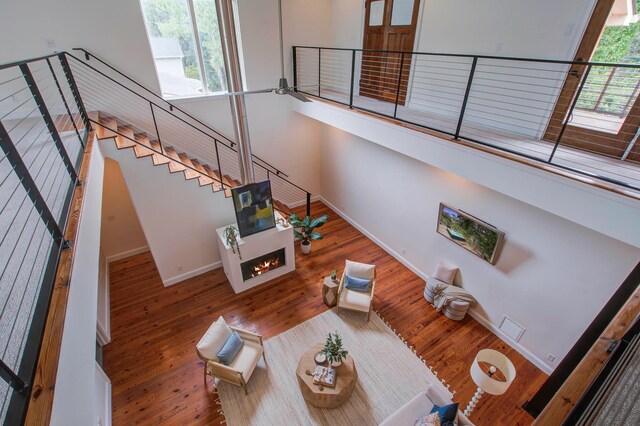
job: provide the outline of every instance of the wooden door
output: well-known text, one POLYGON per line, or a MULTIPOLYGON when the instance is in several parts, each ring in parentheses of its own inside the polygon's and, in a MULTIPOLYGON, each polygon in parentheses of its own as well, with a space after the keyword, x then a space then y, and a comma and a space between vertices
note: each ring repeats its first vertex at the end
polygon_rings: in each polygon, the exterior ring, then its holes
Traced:
POLYGON ((365 7, 365 19, 360 87, 360 95, 395 103, 397 99, 399 105, 404 105, 406 97, 407 87, 412 55, 399 52, 413 52, 419 6, 420 0, 366 0, 365 7))
MULTIPOLYGON (((562 135, 561 144, 600 153, 609 156, 620 158, 630 144, 640 125, 640 99, 637 95, 637 86, 628 100, 629 106, 624 114, 624 119, 618 131, 609 131, 601 130, 597 123, 591 128, 575 125, 570 121, 562 135)), ((555 143, 559 137, 563 124, 567 118, 568 112, 588 68, 584 65, 576 64, 570 67, 546 129, 543 139, 555 143)), ((589 61, 595 52, 614 4, 616 0, 597 0, 593 12, 573 61, 589 61)), ((627 154, 626 159, 640 162, 640 145, 636 144, 627 154)), ((602 73, 614 75, 618 72, 610 67, 592 67, 590 74, 602 73)), ((640 78, 634 80, 630 77, 622 77, 620 81, 636 83, 640 86, 640 78)), ((613 82, 613 86, 620 83, 613 82)))

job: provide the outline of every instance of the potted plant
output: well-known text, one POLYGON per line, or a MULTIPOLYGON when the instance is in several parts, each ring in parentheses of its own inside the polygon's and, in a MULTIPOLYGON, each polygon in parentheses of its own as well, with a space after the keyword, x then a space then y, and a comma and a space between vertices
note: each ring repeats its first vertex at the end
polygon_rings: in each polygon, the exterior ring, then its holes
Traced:
POLYGON ((238 231, 235 226, 230 225, 223 230, 223 237, 228 245, 232 248, 232 252, 235 254, 237 249, 240 260, 242 260, 238 240, 238 231))
POLYGON ((327 360, 332 367, 338 367, 342 364, 342 360, 346 358, 348 351, 345 350, 342 345, 342 340, 339 334, 337 333, 329 333, 326 339, 325 344, 321 352, 321 353, 325 355, 327 360))
POLYGON ((308 216, 301 220, 296 214, 291 214, 289 221, 294 228, 294 234, 295 238, 301 240, 301 249, 304 254, 308 254, 311 249, 311 240, 319 240, 323 238, 321 234, 315 231, 315 229, 321 227, 327 222, 328 218, 326 214, 314 219, 308 216))

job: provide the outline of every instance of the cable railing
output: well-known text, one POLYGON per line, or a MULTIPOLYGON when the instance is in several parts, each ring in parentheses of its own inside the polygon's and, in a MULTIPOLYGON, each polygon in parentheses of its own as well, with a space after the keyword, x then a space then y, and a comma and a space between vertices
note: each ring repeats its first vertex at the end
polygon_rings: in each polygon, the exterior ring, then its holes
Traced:
POLYGON ((640 111, 640 65, 568 61, 476 55, 416 52, 386 51, 305 46, 293 46, 294 84, 301 93, 370 113, 438 132, 452 138, 553 166, 563 173, 569 172, 590 182, 601 182, 606 186, 635 197, 640 189, 640 144, 636 144, 640 111))
POLYGON ((27 408, 59 258, 70 243, 64 239, 73 192, 79 183, 78 175, 90 127, 64 54, 56 54, 0 66, 0 183, 0 327, 0 390, 0 424, 21 424, 27 408))
MULTIPOLYGON (((61 257, 73 243, 65 240, 74 190, 83 183, 78 178, 86 144, 92 127, 99 125, 147 150, 167 157, 167 146, 191 157, 183 162, 181 158, 171 159, 200 174, 207 162, 217 189, 226 190, 235 185, 240 178, 237 150, 233 141, 89 53, 83 50, 84 58, 63 52, 8 64, 0 65, 0 369, 0 424, 23 424, 29 405, 49 307, 61 257), (107 125, 101 120, 102 116, 113 118, 115 125, 107 125), (195 157, 202 161, 200 170, 190 161, 195 157)), ((311 194, 289 180, 287 174, 255 155, 253 161, 257 180, 270 180, 274 198, 280 202, 276 207, 286 213, 293 208, 306 205, 306 212, 310 214, 311 194)))
MULTIPOLYGON (((240 172, 235 142, 173 104, 84 49, 74 49, 84 54, 80 57, 73 54, 67 54, 68 60, 88 115, 103 114, 114 117, 134 127, 136 132, 144 132, 159 143, 160 148, 157 153, 164 155, 164 147, 171 147, 207 163, 221 176, 227 176, 236 181, 240 180, 240 172)), ((273 197, 290 209, 306 203, 307 214, 310 214, 310 193, 290 181, 287 174, 254 154, 253 162, 257 180, 271 180, 273 197)), ((140 143, 136 138, 116 132, 120 135, 136 143, 140 143)), ((223 190, 227 185, 222 178, 218 180, 223 190)), ((189 163, 182 163, 186 168, 194 169, 189 163)), ((94 119, 89 118, 96 124, 100 124, 94 119)), ((153 151, 152 147, 144 146, 153 151)))

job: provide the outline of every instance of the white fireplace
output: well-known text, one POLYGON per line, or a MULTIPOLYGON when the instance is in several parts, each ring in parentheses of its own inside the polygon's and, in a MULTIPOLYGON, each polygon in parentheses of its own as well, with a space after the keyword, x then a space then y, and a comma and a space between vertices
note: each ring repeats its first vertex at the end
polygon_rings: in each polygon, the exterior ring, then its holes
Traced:
MULTIPOLYGON (((242 238, 238 237, 239 251, 234 254, 232 248, 226 242, 223 233, 226 226, 216 230, 218 243, 225 273, 234 291, 238 293, 264 283, 287 273, 295 270, 295 259, 293 229, 290 224, 286 227, 277 223, 275 228, 270 229, 251 235, 242 238)), ((276 222, 282 217, 276 210, 275 216, 276 222)), ((234 222, 233 226, 238 227, 234 222)))

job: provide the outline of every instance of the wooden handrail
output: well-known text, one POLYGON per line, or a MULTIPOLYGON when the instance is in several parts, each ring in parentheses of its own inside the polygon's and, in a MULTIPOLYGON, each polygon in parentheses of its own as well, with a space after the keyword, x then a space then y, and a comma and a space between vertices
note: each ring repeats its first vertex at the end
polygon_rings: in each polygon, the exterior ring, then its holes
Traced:
POLYGON ((560 426, 601 370, 605 364, 609 356, 608 350, 612 341, 621 339, 636 318, 640 313, 640 286, 625 304, 586 355, 550 401, 542 412, 536 419, 533 425, 542 426, 560 426))
MULTIPOLYGON (((31 395, 26 414, 25 425, 34 426, 48 425, 50 422, 61 347, 69 293, 69 285, 75 253, 76 245, 71 245, 70 247, 62 251, 56 274, 38 360, 34 377, 31 395)), ((80 217, 86 190, 85 184, 75 188, 65 235, 66 240, 77 241, 80 217)), ((86 144, 79 176, 80 181, 85 182, 89 172, 91 152, 94 145, 94 133, 90 131, 86 144)))

